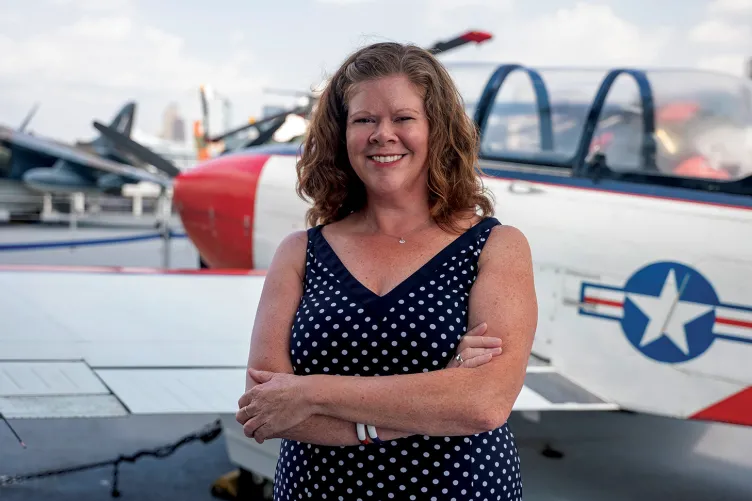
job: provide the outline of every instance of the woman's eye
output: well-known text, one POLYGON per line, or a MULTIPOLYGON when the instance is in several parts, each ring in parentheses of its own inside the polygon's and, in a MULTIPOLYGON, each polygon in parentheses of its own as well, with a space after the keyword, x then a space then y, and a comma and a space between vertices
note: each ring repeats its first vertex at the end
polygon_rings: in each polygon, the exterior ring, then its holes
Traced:
MULTIPOLYGON (((353 120, 353 123, 371 123, 375 121, 371 118, 359 118, 353 120)), ((409 117, 405 116, 407 117, 399 117, 395 119, 396 122, 400 122, 409 120, 413 120, 413 117, 409 117)))

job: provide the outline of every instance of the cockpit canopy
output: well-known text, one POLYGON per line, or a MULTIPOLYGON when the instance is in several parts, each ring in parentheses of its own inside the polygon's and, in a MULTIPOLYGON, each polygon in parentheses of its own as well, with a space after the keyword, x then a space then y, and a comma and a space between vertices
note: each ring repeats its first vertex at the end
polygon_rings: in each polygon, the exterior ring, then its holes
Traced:
POLYGON ((731 181, 752 175, 752 82, 721 73, 690 69, 613 70, 597 69, 531 68, 514 65, 447 63, 448 68, 465 100, 467 113, 482 126, 481 156, 487 159, 549 165, 575 169, 598 153, 610 170, 640 172, 731 181))

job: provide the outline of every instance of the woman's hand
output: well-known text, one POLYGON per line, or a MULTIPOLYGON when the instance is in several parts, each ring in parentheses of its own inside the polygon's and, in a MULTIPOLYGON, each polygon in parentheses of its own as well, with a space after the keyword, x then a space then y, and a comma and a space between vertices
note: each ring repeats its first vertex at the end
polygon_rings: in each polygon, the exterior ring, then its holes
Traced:
POLYGON ((306 396, 303 386, 303 377, 291 374, 260 371, 250 368, 247 373, 257 384, 242 395, 238 402, 239 410, 236 414, 236 420, 243 426, 244 434, 260 443, 269 438, 274 438, 280 433, 297 425, 307 419, 313 414, 313 410, 306 400, 306 396))
POLYGON ((495 336, 483 336, 487 330, 487 324, 483 322, 467 332, 461 339, 454 356, 445 368, 455 368, 459 367, 468 368, 475 368, 491 361, 493 357, 501 354, 502 340, 495 336), (462 364, 457 359, 457 353, 462 358, 462 364))

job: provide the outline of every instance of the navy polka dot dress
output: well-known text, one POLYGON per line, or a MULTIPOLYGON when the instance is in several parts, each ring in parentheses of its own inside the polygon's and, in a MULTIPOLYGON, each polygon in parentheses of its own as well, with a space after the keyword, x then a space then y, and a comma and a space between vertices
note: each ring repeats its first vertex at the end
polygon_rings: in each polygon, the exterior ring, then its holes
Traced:
MULTIPOLYGON (((316 374, 359 376, 393 375, 440 370, 448 364, 466 328, 469 293, 477 274, 477 261, 491 228, 499 223, 495 218, 486 218, 448 245, 419 270, 387 294, 380 297, 365 287, 350 274, 321 234, 321 226, 309 229, 304 293, 294 321, 290 349, 294 373, 299 375, 316 374)), ((520 463, 512 434, 506 424, 489 432, 467 436, 411 436, 379 444, 329 447, 283 439, 275 474, 274 499, 281 501, 304 499, 330 500, 518 500, 522 498, 520 463)))

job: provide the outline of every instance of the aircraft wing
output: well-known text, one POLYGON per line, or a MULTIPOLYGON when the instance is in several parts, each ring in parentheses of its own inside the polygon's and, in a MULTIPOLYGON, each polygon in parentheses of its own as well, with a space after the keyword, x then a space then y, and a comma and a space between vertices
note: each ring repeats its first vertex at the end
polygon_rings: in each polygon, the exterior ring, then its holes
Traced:
POLYGON ((9 129, 0 129, 0 141, 25 149, 82 166, 124 176, 136 182, 143 181, 151 182, 166 187, 171 186, 171 180, 163 176, 153 174, 145 170, 97 156, 71 146, 48 139, 38 137, 9 129))
MULTIPOLYGON (((95 417, 141 414, 208 413, 234 414, 245 383, 245 367, 255 312, 265 276, 247 271, 184 270, 178 272, 120 268, 75 268, 0 266, 0 290, 11 291, 0 302, 0 413, 8 418, 95 417)), ((612 410, 616 407, 601 400, 568 381, 547 365, 532 358, 526 381, 514 410, 529 411, 562 410, 612 410)))

